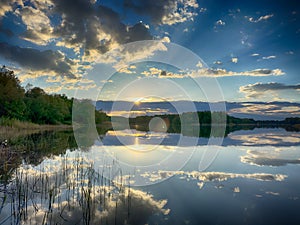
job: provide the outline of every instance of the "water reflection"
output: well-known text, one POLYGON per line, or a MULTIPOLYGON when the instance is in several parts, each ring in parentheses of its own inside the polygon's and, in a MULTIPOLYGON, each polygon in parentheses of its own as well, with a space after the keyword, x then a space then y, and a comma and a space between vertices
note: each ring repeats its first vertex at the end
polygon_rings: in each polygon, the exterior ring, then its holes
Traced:
POLYGON ((81 152, 77 151, 73 152, 67 151, 66 155, 45 160, 40 165, 36 166, 24 165, 17 169, 10 184, 1 187, 1 194, 2 204, 0 210, 0 224, 99 224, 145 224, 150 216, 154 213, 159 213, 166 216, 170 209, 164 208, 167 202, 166 200, 155 200, 153 196, 142 191, 130 188, 123 185, 121 181, 117 182, 102 176, 103 170, 94 171, 93 162, 81 157, 81 152))
POLYGON ((5 181, 9 180, 10 176, 15 168, 16 168, 23 163, 37 165, 42 162, 44 158, 54 155, 64 154, 67 149, 73 150, 77 148, 77 145, 72 130, 66 130, 64 131, 46 131, 39 133, 34 133, 29 135, 23 136, 17 136, 12 138, 7 141, 7 146, 1 148, 0 167, 0 181, 5 181))
MULTIPOLYGON (((118 145, 133 145, 138 142, 140 144, 144 144, 155 145, 157 144, 169 146, 194 146, 196 141, 196 145, 207 145, 209 140, 208 138, 201 137, 191 137, 185 136, 179 133, 160 133, 156 132, 146 131, 133 130, 125 129, 126 130, 114 131, 109 131, 103 136, 101 136, 101 142, 105 145, 109 146, 118 145), (180 139, 183 138, 188 141, 180 142, 180 139)), ((282 128, 272 128, 266 129, 260 128, 256 128, 252 130, 242 130, 233 132, 229 134, 223 139, 222 146, 238 145, 241 146, 266 146, 270 145, 275 146, 289 146, 300 145, 300 132, 289 132, 282 128)))
POLYGON ((104 129, 98 131, 99 135, 87 135, 86 129, 81 129, 78 136, 83 144, 78 147, 72 131, 46 132, 8 140, 8 148, 1 150, 0 218, 0 224, 173 224, 286 224, 299 224, 298 211, 300 204, 299 177, 300 165, 300 132, 289 132, 284 129, 255 129, 233 131, 225 137, 222 146, 211 145, 207 146, 207 137, 187 137, 183 145, 178 144, 183 134, 135 130, 121 130, 115 131, 104 129), (206 171, 198 172, 198 164, 205 151, 219 151, 218 155, 206 171), (164 164, 160 161, 175 153, 178 157, 170 164, 176 169, 156 167, 164 164), (179 163, 178 158, 186 159, 186 163, 180 170, 175 168, 179 163), (138 188, 133 186, 142 181, 146 184, 157 184, 138 188), (124 168, 121 163, 137 167, 124 168), (9 160, 5 162, 5 154, 10 154, 9 160), (191 158, 185 157, 191 153, 191 158))

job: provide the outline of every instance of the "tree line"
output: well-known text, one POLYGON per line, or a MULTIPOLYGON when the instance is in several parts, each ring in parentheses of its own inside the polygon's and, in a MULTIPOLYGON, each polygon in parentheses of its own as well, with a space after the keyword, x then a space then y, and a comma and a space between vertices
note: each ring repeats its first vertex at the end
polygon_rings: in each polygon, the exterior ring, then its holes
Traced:
MULTIPOLYGON (((0 71, 0 118, 16 119, 22 121, 27 121, 39 124, 72 124, 72 110, 73 98, 69 98, 63 94, 47 94, 41 87, 32 87, 31 85, 27 85, 26 89, 21 86, 21 82, 16 76, 13 71, 6 69, 4 65, 0 71)), ((95 121, 98 123, 107 118, 106 114, 99 111, 95 111, 95 121)), ((84 107, 88 106, 93 107, 91 100, 81 100, 84 107)))

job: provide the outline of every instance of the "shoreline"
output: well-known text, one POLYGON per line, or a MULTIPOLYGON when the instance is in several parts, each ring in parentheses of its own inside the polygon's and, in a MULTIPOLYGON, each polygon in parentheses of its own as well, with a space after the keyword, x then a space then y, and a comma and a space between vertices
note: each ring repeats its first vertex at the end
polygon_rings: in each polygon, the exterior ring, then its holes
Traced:
POLYGON ((72 125, 59 124, 59 125, 42 124, 42 125, 30 123, 23 123, 22 126, 15 126, 17 125, 8 126, 0 125, 0 142, 6 139, 10 139, 19 136, 28 135, 45 131, 64 130, 69 130, 73 129, 72 125))

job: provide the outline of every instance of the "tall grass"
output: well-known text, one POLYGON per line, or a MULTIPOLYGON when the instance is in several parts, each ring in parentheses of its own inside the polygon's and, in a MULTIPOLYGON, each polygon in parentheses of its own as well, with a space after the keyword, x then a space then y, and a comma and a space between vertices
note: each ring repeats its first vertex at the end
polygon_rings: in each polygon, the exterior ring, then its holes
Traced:
POLYGON ((103 175, 112 165, 104 166, 97 171, 94 168, 93 162, 81 157, 79 153, 75 158, 67 155, 55 158, 57 160, 42 164, 36 167, 25 165, 14 171, 14 176, 11 183, 0 186, 0 224, 40 224, 44 225, 53 224, 80 224, 84 225, 95 224, 138 224, 144 219, 143 225, 147 222, 147 218, 153 213, 158 212, 167 212, 162 208, 165 204, 163 201, 157 202, 143 192, 134 190, 129 186, 125 186, 124 180, 121 175, 116 177, 106 177, 103 175), (132 207, 136 207, 136 216, 133 212, 135 211, 132 207))

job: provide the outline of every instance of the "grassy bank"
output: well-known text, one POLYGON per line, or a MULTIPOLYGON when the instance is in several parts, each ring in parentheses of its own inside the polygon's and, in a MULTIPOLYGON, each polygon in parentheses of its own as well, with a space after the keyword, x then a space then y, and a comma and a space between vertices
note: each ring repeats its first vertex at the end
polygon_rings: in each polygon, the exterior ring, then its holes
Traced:
POLYGON ((55 130, 68 129, 72 129, 72 125, 68 125, 62 124, 56 125, 42 124, 42 125, 29 122, 25 121, 22 121, 15 119, 2 118, 4 117, 0 118, 0 141, 4 140, 2 139, 7 139, 18 136, 26 135, 47 130, 55 130))

